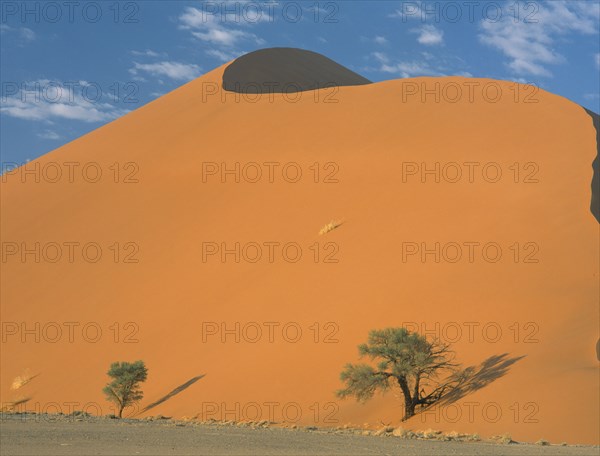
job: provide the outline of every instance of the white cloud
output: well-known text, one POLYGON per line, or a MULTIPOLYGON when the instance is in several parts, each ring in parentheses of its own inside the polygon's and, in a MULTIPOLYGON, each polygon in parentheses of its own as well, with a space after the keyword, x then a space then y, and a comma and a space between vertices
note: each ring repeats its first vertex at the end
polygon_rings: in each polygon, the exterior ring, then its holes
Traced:
POLYGON ((509 80, 522 84, 530 84, 525 78, 519 77, 508 77, 505 79, 509 80))
POLYGON ((28 28, 24 27, 19 30, 19 32, 22 38, 26 41, 31 41, 35 40, 36 36, 35 32, 28 28))
POLYGON ((596 53, 594 57, 595 62, 597 67, 600 69, 600 53, 596 53))
POLYGON ((437 71, 431 68, 427 65, 420 62, 398 62, 393 65, 387 67, 386 70, 388 72, 398 74, 405 78, 421 76, 443 76, 444 74, 437 71))
POLYGON ((196 31, 192 32, 192 35, 199 39, 213 44, 230 47, 249 36, 251 34, 238 30, 230 30, 220 27, 211 27, 204 31, 196 31))
POLYGON ((545 3, 536 4, 539 8, 535 14, 531 14, 529 19, 523 18, 516 21, 510 11, 504 11, 501 19, 495 23, 489 20, 483 20, 480 25, 482 32, 479 36, 481 42, 500 51, 509 59, 508 66, 513 72, 520 75, 527 74, 550 77, 552 75, 546 66, 565 63, 566 59, 554 48, 557 38, 571 33, 590 34, 598 34, 597 22, 600 11, 600 4, 595 2, 579 2, 553 1, 545 3))
POLYGON ((429 66, 426 62, 404 61, 393 62, 386 54, 379 52, 375 52, 371 54, 379 64, 378 71, 398 75, 405 78, 420 76, 444 76, 444 74, 429 66))
POLYGON ((443 44, 443 38, 444 32, 432 25, 425 25, 417 29, 412 30, 419 34, 417 41, 421 44, 430 46, 443 44))
POLYGON ((373 52, 371 55, 379 62, 383 64, 389 63, 390 59, 389 58, 385 53, 381 52, 373 52))
POLYGON ((359 37, 360 41, 366 43, 373 43, 379 45, 386 45, 390 43, 386 37, 379 35, 377 35, 373 37, 361 36, 359 37))
POLYGON ((186 30, 190 30, 193 36, 201 40, 218 46, 227 47, 232 47, 240 42, 246 41, 250 41, 260 45, 266 42, 254 34, 243 30, 227 27, 219 21, 216 15, 208 14, 192 7, 187 7, 182 15, 179 16, 180 28, 186 30))
POLYGON ((135 56, 154 57, 159 57, 162 55, 158 53, 149 49, 147 49, 143 51, 138 51, 134 50, 130 53, 135 56))
POLYGON ((150 74, 155 77, 160 76, 165 76, 171 79, 178 80, 184 80, 189 81, 199 76, 201 71, 200 67, 194 64, 187 64, 178 62, 166 61, 145 64, 134 62, 134 67, 129 70, 132 75, 137 76, 139 72, 145 72, 150 74))
POLYGON ((65 86, 58 82, 47 80, 38 80, 24 83, 18 93, 2 100, 1 113, 9 116, 26 120, 52 122, 52 119, 65 119, 86 122, 101 122, 113 120, 129 112, 101 100, 94 100, 91 95, 86 97, 82 91, 75 89, 72 85, 65 86))
POLYGON ((412 19, 420 18, 423 23, 426 19, 426 15, 421 8, 420 2, 404 2, 402 5, 402 9, 396 9, 395 11, 388 15, 388 17, 393 18, 397 18, 402 19, 402 22, 407 22, 407 20, 412 19))
POLYGON ((452 76, 473 77, 473 74, 468 71, 463 70, 464 63, 461 59, 451 56, 435 57, 427 52, 425 60, 397 60, 390 57, 385 52, 373 52, 369 56, 379 64, 376 68, 366 68, 370 71, 377 71, 392 74, 403 78, 407 78, 423 76, 434 76, 438 77, 447 76, 452 76))
POLYGON ((17 35, 23 42, 30 42, 35 40, 36 36, 34 31, 26 27, 11 27, 5 24, 0 24, 0 33, 3 34, 13 33, 17 35))
POLYGON ((235 59, 245 53, 242 51, 227 51, 215 49, 210 49, 205 51, 206 54, 211 56, 222 62, 227 62, 231 61, 235 59))
POLYGON ((53 131, 49 130, 44 130, 44 131, 37 133, 37 136, 43 139, 56 140, 62 139, 61 138, 61 136, 57 133, 53 131))

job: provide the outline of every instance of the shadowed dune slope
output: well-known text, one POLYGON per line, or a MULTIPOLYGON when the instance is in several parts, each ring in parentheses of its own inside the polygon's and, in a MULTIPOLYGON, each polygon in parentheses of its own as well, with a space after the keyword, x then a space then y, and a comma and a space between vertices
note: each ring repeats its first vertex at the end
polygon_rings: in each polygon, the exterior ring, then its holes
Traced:
POLYGON ((369 84, 369 80, 322 55, 311 51, 293 48, 270 48, 259 50, 243 55, 228 65, 223 74, 222 86, 225 90, 249 94, 292 93, 323 88, 342 86, 351 86, 369 84))
POLYGON ((414 429, 434 428, 491 435, 509 432, 515 440, 598 443, 598 362, 595 354, 599 319, 598 223, 590 211, 592 163, 596 156, 596 132, 588 114, 577 104, 540 90, 534 104, 515 99, 515 88, 526 94, 527 87, 510 82, 459 78, 417 78, 305 92, 292 102, 282 94, 248 99, 225 91, 204 91, 223 81, 223 66, 141 108, 28 164, 29 170, 69 162, 79 163, 74 181, 23 178, 22 169, 6 175, 1 187, 1 240, 18 249, 5 254, 0 278, 3 328, 1 393, 3 404, 30 395, 29 409, 53 403, 99 403, 103 413, 111 413, 101 393, 111 361, 144 359, 149 370, 144 406, 200 372, 206 377, 152 408, 152 414, 222 419, 269 419, 318 426, 399 424, 402 408, 398 389, 364 404, 335 398, 343 364, 358 361, 356 345, 365 341, 369 329, 405 325, 452 342, 459 361, 472 368, 473 378, 442 411, 418 415, 404 425, 414 429), (92 161, 103 170, 102 179, 93 184, 81 178, 81 168, 92 161), (20 389, 10 390, 12 380, 27 370, 40 375, 20 389), (79 243, 71 262, 65 246, 58 261, 51 244, 79 243), (468 82, 474 89, 473 98, 448 99, 468 82), (491 102, 481 89, 489 84, 503 95, 491 102), (320 237, 318 231, 333 220, 345 223, 320 237), (99 259, 95 247, 82 254, 83 246, 92 241, 103 249, 99 259), (22 246, 33 250, 38 242, 42 253, 22 255, 22 246), (425 88, 447 96, 420 96, 425 88), (121 171, 115 180, 114 163, 121 171))
POLYGON ((597 153, 596 157, 593 162, 593 167, 592 192, 590 209, 597 220, 600 222, 600 116, 592 111, 587 109, 586 111, 592 119, 593 124, 596 131, 597 153))

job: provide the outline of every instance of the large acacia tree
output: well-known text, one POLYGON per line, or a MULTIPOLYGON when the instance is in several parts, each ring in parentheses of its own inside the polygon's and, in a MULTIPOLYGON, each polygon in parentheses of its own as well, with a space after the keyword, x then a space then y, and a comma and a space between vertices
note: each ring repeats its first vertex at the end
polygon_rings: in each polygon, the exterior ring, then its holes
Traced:
POLYGON ((445 375, 445 381, 440 380, 443 370, 452 375, 458 365, 453 363, 453 354, 448 345, 435 340, 429 341, 426 337, 403 328, 388 328, 381 330, 374 330, 369 333, 368 343, 359 345, 358 349, 361 356, 367 356, 376 362, 376 366, 364 363, 346 365, 340 376, 346 387, 336 392, 339 398, 353 396, 361 402, 372 398, 377 390, 386 391, 395 385, 399 387, 404 397, 405 412, 403 421, 415 415, 416 406, 426 407, 433 404, 441 399, 443 395, 453 387, 454 383, 451 376, 445 375))

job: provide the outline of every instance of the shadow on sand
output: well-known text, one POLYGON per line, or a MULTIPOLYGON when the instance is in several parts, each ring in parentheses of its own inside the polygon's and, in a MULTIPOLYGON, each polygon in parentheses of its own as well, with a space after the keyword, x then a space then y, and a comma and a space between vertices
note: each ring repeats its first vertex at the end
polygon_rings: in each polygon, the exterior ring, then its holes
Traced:
POLYGON ((470 366, 458 372, 448 379, 448 384, 451 385, 447 393, 443 395, 440 399, 430 406, 422 409, 421 411, 434 407, 449 405, 463 398, 468 395, 485 387, 491 383, 507 374, 512 365, 526 356, 510 357, 508 353, 498 355, 494 355, 488 358, 477 366, 470 366))
POLYGON ((138 415, 144 413, 148 411, 165 402, 186 389, 192 385, 205 376, 205 374, 196 376, 179 386, 174 389, 166 395, 157 400, 143 408, 143 409, 135 414, 138 415))

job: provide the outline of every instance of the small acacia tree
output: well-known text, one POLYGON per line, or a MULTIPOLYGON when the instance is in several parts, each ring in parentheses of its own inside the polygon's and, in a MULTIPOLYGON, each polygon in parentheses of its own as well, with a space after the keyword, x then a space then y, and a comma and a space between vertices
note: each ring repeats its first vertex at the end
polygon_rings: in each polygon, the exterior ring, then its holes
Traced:
POLYGON ((374 330, 369 333, 368 343, 359 345, 360 356, 367 356, 378 361, 376 367, 363 363, 346 365, 340 376, 346 387, 336 392, 339 397, 355 396, 357 400, 362 402, 371 398, 377 390, 386 391, 396 383, 399 387, 404 397, 404 421, 415 415, 416 406, 424 407, 436 403, 454 384, 454 380, 437 381, 443 370, 455 372, 457 365, 452 362, 454 356, 448 345, 435 341, 428 341, 426 337, 409 331, 405 328, 388 328, 381 330, 374 330))
POLYGON ((115 403, 118 409, 118 415, 120 419, 124 409, 136 403, 143 398, 143 393, 139 387, 140 383, 147 379, 147 369, 143 361, 139 360, 132 363, 126 362, 118 362, 112 363, 107 373, 113 380, 104 387, 103 391, 106 395, 108 400, 115 403))

